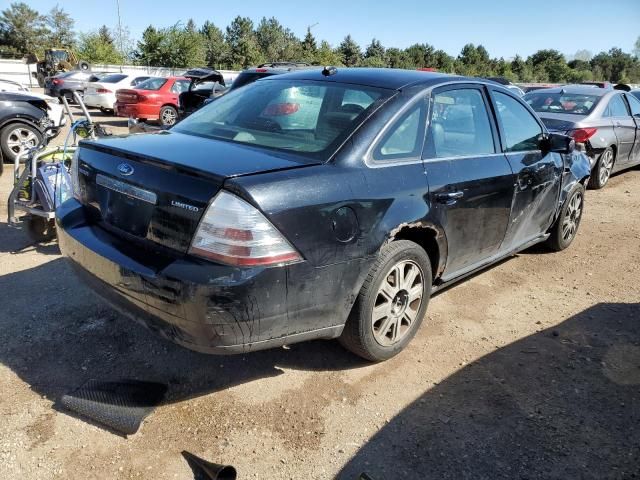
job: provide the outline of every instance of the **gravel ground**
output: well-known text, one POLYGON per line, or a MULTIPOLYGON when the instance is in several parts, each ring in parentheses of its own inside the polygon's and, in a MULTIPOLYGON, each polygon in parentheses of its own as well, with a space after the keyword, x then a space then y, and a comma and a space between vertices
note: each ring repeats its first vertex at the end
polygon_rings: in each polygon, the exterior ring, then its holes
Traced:
MULTIPOLYGON (((568 251, 552 254, 533 248, 434 297, 421 330, 406 351, 386 363, 369 365, 342 350, 336 342, 312 342, 244 356, 219 357, 196 354, 157 338, 113 311, 76 280, 54 244, 30 245, 25 234, 5 224, 10 175, 3 174, 0 184, 0 479, 192 479, 193 475, 180 453, 185 449, 214 462, 236 465, 240 479, 353 479, 364 470, 376 480, 464 478, 640 478, 640 169, 614 176, 605 190, 588 192, 586 211, 578 238, 568 251), (90 379, 134 378, 168 383, 168 400, 148 417, 137 434, 125 438, 68 413, 58 404, 60 397, 90 379)), ((122 119, 100 118, 117 132, 122 119)))

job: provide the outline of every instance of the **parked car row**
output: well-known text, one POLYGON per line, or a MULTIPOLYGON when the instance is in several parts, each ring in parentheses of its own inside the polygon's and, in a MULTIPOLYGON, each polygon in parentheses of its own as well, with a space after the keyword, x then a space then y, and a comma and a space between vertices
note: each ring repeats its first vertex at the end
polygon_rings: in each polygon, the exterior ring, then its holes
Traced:
POLYGON ((590 159, 592 173, 589 187, 596 189, 603 188, 607 183, 611 174, 640 164, 640 101, 632 92, 581 85, 569 85, 561 87, 543 89, 527 93, 523 99, 534 109, 550 131, 559 132, 573 137, 578 148, 586 153, 590 159))
MULTIPOLYGON (((583 152, 574 150, 572 137, 549 131, 530 106, 516 93, 492 81, 422 72, 386 69, 337 69, 330 66, 272 75, 226 93, 164 132, 81 142, 71 166, 73 197, 56 212, 60 248, 80 277, 116 308, 169 339, 188 348, 209 353, 247 352, 317 338, 338 338, 345 347, 368 360, 379 361, 393 357, 407 345, 422 323, 431 294, 531 245, 544 242, 550 250, 563 251, 575 239, 582 217, 591 162, 583 152)), ((149 80, 126 94, 130 96, 172 88, 174 83, 149 80)), ((119 92, 116 110, 131 108, 119 92)))

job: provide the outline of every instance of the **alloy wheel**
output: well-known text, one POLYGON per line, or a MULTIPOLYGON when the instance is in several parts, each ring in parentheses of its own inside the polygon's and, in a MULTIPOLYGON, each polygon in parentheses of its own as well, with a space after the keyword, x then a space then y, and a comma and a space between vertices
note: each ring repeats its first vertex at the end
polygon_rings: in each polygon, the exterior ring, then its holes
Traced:
POLYGON ((39 139, 34 132, 27 128, 18 126, 9 132, 7 138, 7 146, 16 156, 22 154, 29 149, 38 146, 39 142, 39 139))
POLYGON ((613 154, 612 150, 608 149, 602 154, 602 156, 600 160, 599 177, 600 184, 602 185, 606 184, 611 175, 611 171, 613 166, 613 154))
POLYGON ((170 108, 166 108, 162 113, 162 123, 165 125, 173 125, 176 121, 177 116, 174 110, 170 108))
POLYGON ((402 340, 410 331, 413 324, 416 320, 423 300, 424 290, 424 276, 422 270, 414 261, 405 260, 395 264, 389 271, 382 281, 377 293, 371 319, 374 338, 381 346, 390 346, 402 340))
POLYGON ((562 235, 564 240, 567 241, 573 237, 577 231, 582 212, 583 196, 581 192, 576 192, 570 200, 562 224, 562 235))

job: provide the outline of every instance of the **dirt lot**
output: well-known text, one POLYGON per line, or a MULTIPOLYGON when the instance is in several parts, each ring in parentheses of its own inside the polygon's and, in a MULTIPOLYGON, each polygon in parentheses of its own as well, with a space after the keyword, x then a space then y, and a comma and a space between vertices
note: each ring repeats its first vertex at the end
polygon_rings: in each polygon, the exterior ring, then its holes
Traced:
MULTIPOLYGON (((314 342, 244 356, 216 357, 193 353, 162 340, 118 315, 76 280, 54 244, 30 245, 24 233, 6 226, 6 199, 10 181, 8 173, 0 179, 0 464, 0 479, 192 479, 193 475, 180 453, 185 449, 207 459, 236 466, 240 479, 353 479, 364 470, 377 480, 464 478, 640 478, 640 169, 615 176, 604 191, 588 192, 586 212, 578 238, 569 250, 558 254, 530 250, 434 297, 421 331, 405 352, 384 364, 368 365, 342 350, 336 342, 314 342), (126 438, 69 414, 57 404, 61 396, 90 379, 138 378, 168 383, 168 400, 147 418, 138 433, 126 438)), ((121 121, 106 119, 113 127, 121 121)))

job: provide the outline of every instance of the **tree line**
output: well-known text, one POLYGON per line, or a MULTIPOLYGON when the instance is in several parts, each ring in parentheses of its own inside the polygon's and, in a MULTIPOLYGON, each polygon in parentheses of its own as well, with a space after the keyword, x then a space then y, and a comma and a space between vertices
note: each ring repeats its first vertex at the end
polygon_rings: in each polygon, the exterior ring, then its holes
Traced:
POLYGON ((58 5, 46 14, 42 14, 22 2, 15 2, 0 13, 0 53, 14 53, 18 55, 32 53, 42 54, 45 48, 58 47, 74 48, 79 58, 94 63, 116 64, 125 62, 143 65, 176 68, 203 66, 221 69, 237 69, 272 61, 298 61, 313 64, 355 67, 432 68, 440 71, 469 76, 502 76, 512 81, 568 83, 595 80, 629 83, 640 83, 640 36, 636 41, 634 51, 629 53, 615 47, 595 55, 584 49, 569 58, 554 49, 539 50, 526 58, 517 55, 513 59, 493 58, 483 45, 466 44, 457 58, 427 43, 417 43, 406 48, 385 47, 375 38, 363 48, 348 34, 337 47, 324 40, 318 41, 309 28, 303 38, 298 37, 275 18, 263 18, 256 24, 248 17, 237 16, 224 30, 207 19, 199 28, 193 20, 159 28, 151 25, 146 28, 138 41, 133 41, 128 29, 102 27, 96 31, 76 33, 74 19, 58 5))

